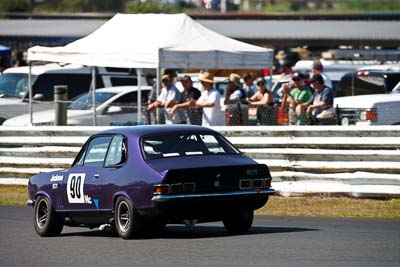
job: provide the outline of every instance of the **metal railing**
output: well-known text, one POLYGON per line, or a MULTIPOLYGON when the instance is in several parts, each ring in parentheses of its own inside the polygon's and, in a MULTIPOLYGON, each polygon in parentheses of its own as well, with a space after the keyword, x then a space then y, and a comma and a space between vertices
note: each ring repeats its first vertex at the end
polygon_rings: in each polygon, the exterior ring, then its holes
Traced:
MULTIPOLYGON (((213 128, 222 134, 248 156, 260 163, 264 163, 269 166, 273 180, 273 186, 279 194, 285 196, 315 194, 343 195, 357 197, 400 197, 400 126, 373 126, 363 127, 355 126, 351 127, 335 126, 289 126, 285 127, 273 126, 223 126, 213 128)), ((89 136, 111 127, 0 127, 0 184, 26 184, 29 177, 41 172, 46 172, 69 167, 80 148, 89 136)))

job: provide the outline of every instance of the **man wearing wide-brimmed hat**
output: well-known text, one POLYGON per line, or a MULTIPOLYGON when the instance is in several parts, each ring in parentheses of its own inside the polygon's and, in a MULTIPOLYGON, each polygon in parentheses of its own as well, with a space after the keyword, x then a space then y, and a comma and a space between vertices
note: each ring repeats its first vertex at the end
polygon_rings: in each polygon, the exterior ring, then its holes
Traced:
POLYGON ((214 77, 210 72, 205 72, 201 74, 200 79, 203 89, 202 95, 200 97, 197 101, 192 100, 191 105, 196 108, 203 108, 202 123, 203 126, 209 126, 224 125, 224 117, 221 111, 220 100, 220 94, 214 87, 214 77))
POLYGON ((232 72, 229 76, 227 90, 225 98, 225 104, 233 104, 238 102, 246 98, 245 92, 240 81, 241 77, 237 74, 232 72))
POLYGON ((151 103, 148 107, 148 111, 151 111, 157 108, 164 108, 162 113, 165 117, 166 124, 185 124, 186 122, 185 114, 180 110, 175 114, 171 117, 168 113, 174 105, 178 104, 181 100, 181 95, 179 91, 173 83, 171 76, 166 74, 162 76, 161 80, 163 87, 160 94, 155 102, 151 103))

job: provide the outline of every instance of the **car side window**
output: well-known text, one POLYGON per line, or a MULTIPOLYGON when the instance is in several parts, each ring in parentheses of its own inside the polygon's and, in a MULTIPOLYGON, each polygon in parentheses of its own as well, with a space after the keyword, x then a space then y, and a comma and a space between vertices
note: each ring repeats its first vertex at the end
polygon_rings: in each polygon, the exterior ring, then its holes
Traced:
POLYGON ((85 153, 86 154, 84 159, 83 166, 103 166, 107 152, 110 142, 112 138, 111 136, 101 136, 103 137, 99 137, 92 139, 85 153))
MULTIPOLYGON (((119 113, 132 113, 137 112, 137 91, 136 91, 125 94, 112 102, 111 106, 117 106, 121 107, 121 112, 119 113)), ((142 103, 148 102, 147 101, 147 99, 148 91, 144 90, 142 92, 142 103)))
POLYGON ((123 136, 117 135, 115 136, 114 136, 109 147, 105 163, 105 167, 111 167, 120 164, 124 163, 126 159, 126 149, 123 136))

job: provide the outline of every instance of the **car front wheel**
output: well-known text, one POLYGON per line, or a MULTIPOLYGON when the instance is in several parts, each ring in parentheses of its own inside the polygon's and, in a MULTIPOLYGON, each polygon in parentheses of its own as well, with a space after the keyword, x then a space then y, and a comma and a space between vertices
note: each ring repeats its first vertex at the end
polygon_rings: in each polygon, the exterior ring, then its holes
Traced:
POLYGON ((35 200, 34 210, 34 214, 33 219, 35 231, 41 236, 45 237, 54 236, 58 236, 61 232, 63 228, 63 223, 59 219, 52 206, 48 198, 44 196, 40 196, 35 200))
POLYGON ((245 232, 251 227, 253 220, 254 215, 254 211, 250 210, 238 210, 227 214, 223 220, 223 223, 225 227, 229 232, 234 233, 240 233, 245 232))
POLYGON ((115 209, 115 227, 117 231, 119 236, 124 239, 128 239, 138 237, 144 233, 145 224, 142 216, 134 209, 132 204, 127 198, 123 197, 119 197, 116 202, 115 209))

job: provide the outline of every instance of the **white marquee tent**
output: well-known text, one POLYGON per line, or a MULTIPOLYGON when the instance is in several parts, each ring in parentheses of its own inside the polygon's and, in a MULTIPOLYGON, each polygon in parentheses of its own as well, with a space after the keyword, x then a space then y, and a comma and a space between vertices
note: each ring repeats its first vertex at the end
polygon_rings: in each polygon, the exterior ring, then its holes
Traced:
POLYGON ((117 14, 97 30, 85 37, 62 47, 52 47, 54 48, 36 46, 28 49, 28 61, 47 61, 69 63, 76 63, 84 65, 93 66, 148 68, 191 68, 214 69, 262 69, 271 67, 272 61, 272 51, 267 49, 241 42, 216 33, 204 27, 185 14, 176 14, 172 15, 162 14, 117 14))
POLYGON ((117 14, 97 30, 85 37, 62 47, 46 47, 36 46, 28 49, 28 61, 45 61, 67 63, 73 63, 91 66, 138 68, 180 68, 185 69, 189 68, 204 69, 263 69, 272 67, 273 55, 272 50, 244 43, 219 34, 204 27, 185 14, 117 14))

